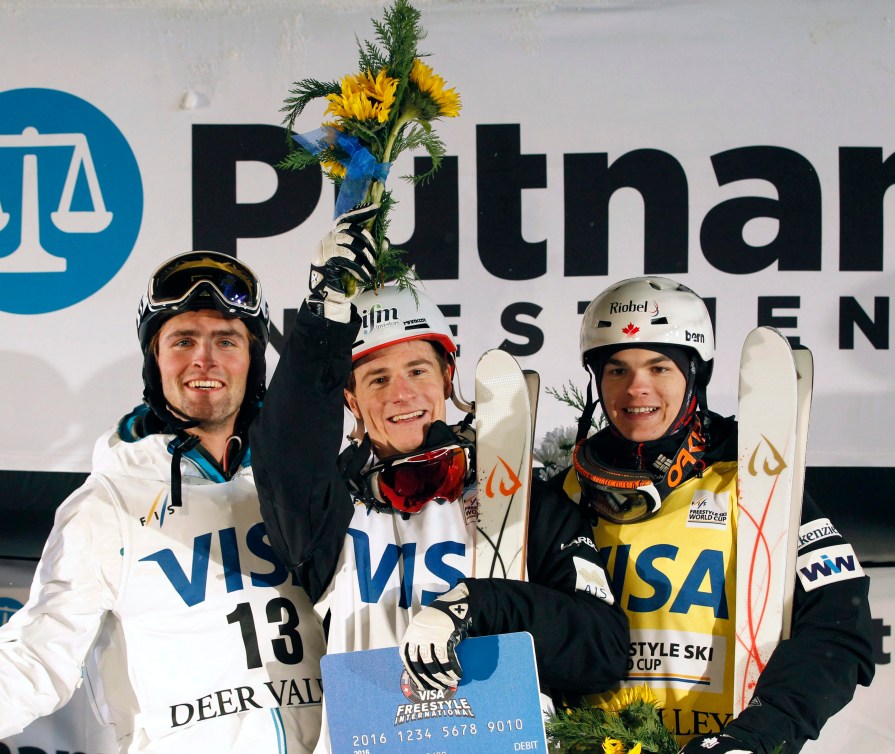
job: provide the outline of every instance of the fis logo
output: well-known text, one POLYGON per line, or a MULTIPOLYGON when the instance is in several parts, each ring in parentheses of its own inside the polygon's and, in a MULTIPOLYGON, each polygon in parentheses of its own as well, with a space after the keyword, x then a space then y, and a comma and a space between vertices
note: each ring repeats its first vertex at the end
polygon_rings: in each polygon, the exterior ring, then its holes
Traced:
POLYGON ((862 577, 864 573, 851 546, 844 544, 814 551, 798 557, 797 564, 797 572, 803 587, 807 592, 831 583, 862 577))
POLYGON ((166 514, 174 514, 174 506, 168 504, 168 496, 165 488, 159 492, 146 515, 140 518, 140 525, 144 527, 156 520, 160 529, 164 524, 166 514), (164 494, 164 500, 161 499, 164 494))

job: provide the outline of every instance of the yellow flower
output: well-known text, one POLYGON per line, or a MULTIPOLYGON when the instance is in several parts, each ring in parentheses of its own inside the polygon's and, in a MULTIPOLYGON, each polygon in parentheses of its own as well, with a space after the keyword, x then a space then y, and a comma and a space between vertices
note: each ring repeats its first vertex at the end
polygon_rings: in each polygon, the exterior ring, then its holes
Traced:
POLYGON ((321 166, 322 170, 329 176, 336 178, 344 179, 347 171, 346 167, 339 162, 335 161, 322 161, 321 166))
POLYGON ((602 745, 604 754, 624 754, 625 750, 621 741, 616 739, 605 738, 602 745))
POLYGON ((445 82, 442 77, 434 73, 432 68, 418 58, 414 60, 409 80, 416 85, 420 91, 428 95, 438 107, 439 115, 447 117, 458 117, 461 106, 460 97, 455 88, 444 89, 445 82))
POLYGON ((341 79, 341 94, 330 94, 325 98, 330 102, 324 114, 331 114, 339 118, 353 119, 363 121, 376 119, 379 123, 384 123, 388 120, 391 107, 394 103, 398 80, 387 76, 383 67, 374 79, 370 71, 353 76, 346 76, 341 79))
POLYGON ((644 684, 639 686, 622 688, 601 697, 598 701, 598 706, 610 712, 618 712, 626 708, 635 702, 639 701, 647 703, 655 706, 659 706, 659 701, 653 694, 647 685, 644 684))
POLYGON ((642 747, 642 743, 641 742, 637 742, 628 752, 628 754, 641 754, 642 747))

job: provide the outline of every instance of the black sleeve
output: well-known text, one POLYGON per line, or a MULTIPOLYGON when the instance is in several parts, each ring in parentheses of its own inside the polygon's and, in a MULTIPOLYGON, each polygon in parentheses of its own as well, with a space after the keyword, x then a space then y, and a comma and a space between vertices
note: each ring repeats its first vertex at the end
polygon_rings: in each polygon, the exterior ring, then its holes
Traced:
POLYGON ((336 323, 314 314, 303 303, 272 378, 259 415, 250 428, 252 463, 264 522, 272 546, 277 555, 297 576, 312 601, 316 602, 327 586, 335 569, 353 509, 352 501, 336 467, 344 424, 343 391, 351 369, 351 346, 356 337, 359 319, 347 324, 336 323))
MULTIPOLYGON (((786 742, 785 753, 798 752, 807 739, 816 739, 826 720, 850 702, 857 684, 869 685, 875 670, 873 654, 871 617, 868 599, 869 577, 862 576, 845 580, 832 581, 806 592, 799 578, 796 582, 792 637, 777 646, 759 678, 751 704, 724 731, 743 741, 760 754, 769 754, 782 741, 786 742)), ((799 556, 847 544, 806 494, 802 514, 802 524, 813 523, 812 534, 800 543, 799 556)), ((844 572, 860 568, 852 552, 836 565, 844 572)), ((803 567, 816 577, 819 571, 803 567)))
POLYGON ((553 690, 579 694, 599 692, 617 684, 624 671, 629 641, 628 619, 612 597, 602 559, 593 544, 591 526, 579 507, 573 504, 558 487, 534 480, 528 534, 528 582, 500 579, 462 579, 469 588, 473 635, 486 635, 526 630, 533 635, 540 683, 553 690))

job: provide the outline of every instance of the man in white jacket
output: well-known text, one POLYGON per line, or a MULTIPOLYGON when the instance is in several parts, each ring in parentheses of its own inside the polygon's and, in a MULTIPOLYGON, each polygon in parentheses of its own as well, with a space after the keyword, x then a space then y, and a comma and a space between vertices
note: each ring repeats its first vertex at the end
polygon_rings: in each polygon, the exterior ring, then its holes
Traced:
POLYGON ((80 683, 86 683, 101 721, 114 725, 121 752, 310 752, 319 736, 321 689, 319 659, 324 649, 322 629, 305 594, 271 550, 261 518, 248 447, 248 430, 264 396, 268 311, 257 276, 237 259, 215 252, 189 252, 168 260, 155 271, 139 307, 137 325, 144 358, 144 403, 96 442, 91 476, 59 508, 26 604, 0 631, 0 738, 19 732, 31 721, 64 705, 80 683))

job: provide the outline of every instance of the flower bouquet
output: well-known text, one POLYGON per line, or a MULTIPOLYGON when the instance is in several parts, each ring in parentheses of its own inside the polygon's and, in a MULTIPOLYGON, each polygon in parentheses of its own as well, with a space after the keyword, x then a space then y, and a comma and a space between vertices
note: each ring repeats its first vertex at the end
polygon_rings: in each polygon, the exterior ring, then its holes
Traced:
POLYGON ((338 82, 324 82, 308 78, 294 83, 281 111, 286 113, 284 124, 291 135, 298 118, 311 101, 323 97, 328 103, 324 114, 333 118, 311 132, 292 135, 290 152, 280 164, 283 168, 300 169, 317 164, 339 189, 335 210, 336 217, 358 205, 371 202, 380 203, 380 210, 369 228, 379 248, 374 288, 390 280, 412 288, 415 274, 401 259, 401 251, 389 248, 386 238, 389 212, 394 202, 385 185, 390 166, 403 150, 423 147, 431 159, 431 168, 422 175, 401 176, 412 184, 426 181, 439 169, 445 153, 445 147, 433 129, 432 122, 441 117, 455 117, 460 113, 460 98, 454 88, 445 89, 445 81, 421 60, 428 55, 419 51, 418 44, 427 36, 420 24, 420 13, 406 0, 397 0, 384 11, 383 21, 373 20, 376 42, 358 40, 359 56, 357 72, 345 76, 338 82))
POLYGON ((559 752, 574 754, 678 754, 678 745, 675 737, 663 723, 658 701, 646 685, 616 691, 609 700, 596 706, 562 710, 547 722, 547 733, 559 752))

